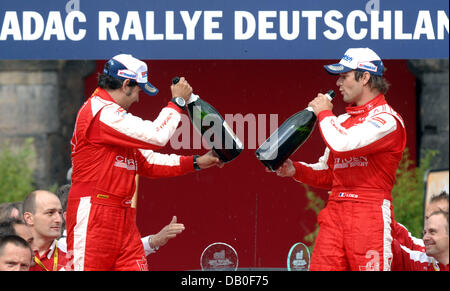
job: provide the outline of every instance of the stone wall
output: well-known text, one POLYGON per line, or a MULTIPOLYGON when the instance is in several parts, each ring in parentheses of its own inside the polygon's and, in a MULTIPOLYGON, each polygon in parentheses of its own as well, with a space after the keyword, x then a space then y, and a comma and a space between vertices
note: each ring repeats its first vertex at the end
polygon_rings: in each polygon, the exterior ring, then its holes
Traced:
POLYGON ((30 137, 34 138, 34 146, 37 158, 34 167, 36 188, 47 188, 54 184, 63 185, 66 181, 66 173, 70 166, 70 140, 77 111, 84 101, 84 77, 92 73, 95 69, 95 62, 87 61, 0 61, 0 144, 8 140, 12 145, 21 145, 26 138, 30 137))
POLYGON ((427 150, 431 149, 439 151, 439 155, 434 159, 431 168, 434 169, 449 169, 449 59, 441 60, 432 59, 430 60, 409 60, 408 65, 410 70, 417 78, 417 105, 418 111, 417 118, 418 122, 417 127, 419 158, 423 157, 427 150))

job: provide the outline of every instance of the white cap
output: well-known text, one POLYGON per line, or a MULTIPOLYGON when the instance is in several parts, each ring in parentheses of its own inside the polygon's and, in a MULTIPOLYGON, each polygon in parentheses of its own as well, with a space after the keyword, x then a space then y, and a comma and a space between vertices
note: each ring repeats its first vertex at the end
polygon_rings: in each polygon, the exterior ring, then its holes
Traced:
POLYGON ((369 48, 349 48, 345 53, 339 63, 323 66, 327 71, 332 74, 338 74, 354 70, 368 71, 370 73, 374 75, 382 76, 384 67, 383 63, 379 56, 375 52, 369 48))
POLYGON ((135 80, 138 84, 147 94, 152 96, 158 94, 158 89, 150 83, 148 81, 148 73, 147 64, 140 60, 135 58, 130 54, 119 54, 110 59, 105 66, 104 73, 117 78, 124 79, 128 79, 135 80))

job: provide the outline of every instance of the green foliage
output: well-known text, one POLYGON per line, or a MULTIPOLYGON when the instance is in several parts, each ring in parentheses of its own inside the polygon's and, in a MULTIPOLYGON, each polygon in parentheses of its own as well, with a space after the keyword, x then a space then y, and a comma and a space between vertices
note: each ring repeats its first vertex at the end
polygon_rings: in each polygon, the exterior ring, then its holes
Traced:
MULTIPOLYGON (((411 234, 417 237, 421 237, 423 225, 423 211, 424 191, 425 187, 424 182, 424 175, 429 168, 433 159, 438 153, 438 151, 432 150, 428 150, 420 161, 420 167, 416 166, 414 161, 410 159, 409 150, 405 149, 403 156, 396 173, 396 181, 392 190, 393 206, 395 216, 395 220, 406 226, 411 234)), ((317 216, 320 211, 324 207, 325 203, 315 192, 311 191, 307 185, 303 185, 306 191, 306 195, 309 201, 305 209, 311 209, 317 216)), ((318 232, 319 227, 316 222, 315 230, 303 237, 305 241, 310 244, 311 252, 314 245, 314 242, 318 232)))
POLYGON ((415 162, 410 159, 408 149, 405 149, 403 156, 396 173, 396 182, 392 190, 393 204, 393 208, 395 216, 395 220, 404 225, 414 237, 421 237, 423 226, 423 213, 424 191, 425 187, 424 180, 424 175, 429 168, 433 159, 439 152, 435 150, 428 150, 420 161, 420 166, 416 168, 415 162))
MULTIPOLYGON (((302 184, 306 191, 306 195, 309 201, 305 209, 308 210, 312 210, 316 215, 317 216, 324 207, 325 205, 325 201, 314 192, 310 190, 309 186, 305 184, 302 184)), ((317 236, 319 230, 319 226, 317 222, 316 222, 314 231, 308 234, 304 237, 304 240, 310 251, 310 253, 312 253, 314 245, 315 239, 317 236)))
POLYGON ((28 137, 21 148, 14 148, 8 143, 3 143, 0 150, 0 203, 7 202, 23 201, 26 195, 30 193, 33 189, 33 170, 31 166, 34 163, 36 155, 33 145, 33 139, 28 137))

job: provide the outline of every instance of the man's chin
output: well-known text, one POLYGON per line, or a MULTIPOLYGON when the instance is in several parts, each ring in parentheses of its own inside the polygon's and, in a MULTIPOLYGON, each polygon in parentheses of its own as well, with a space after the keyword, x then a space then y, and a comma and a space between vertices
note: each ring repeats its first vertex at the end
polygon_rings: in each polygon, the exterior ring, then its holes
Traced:
POLYGON ((425 253, 429 256, 433 256, 434 252, 435 254, 434 248, 430 247, 425 247, 425 253))

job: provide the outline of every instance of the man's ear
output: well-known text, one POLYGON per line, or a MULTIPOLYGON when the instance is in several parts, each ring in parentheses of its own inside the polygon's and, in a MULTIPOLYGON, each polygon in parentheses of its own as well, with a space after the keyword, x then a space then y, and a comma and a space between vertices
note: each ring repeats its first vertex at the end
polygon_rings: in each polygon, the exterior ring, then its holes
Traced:
POLYGON ((130 82, 130 79, 125 79, 122 84, 122 88, 125 89, 127 88, 130 82))
POLYGON ((369 72, 365 71, 363 74, 362 78, 363 82, 363 85, 367 85, 371 77, 371 74, 369 72))
POLYGON ((24 212, 23 216, 24 220, 27 225, 32 226, 34 225, 34 217, 32 213, 28 212, 24 212))

